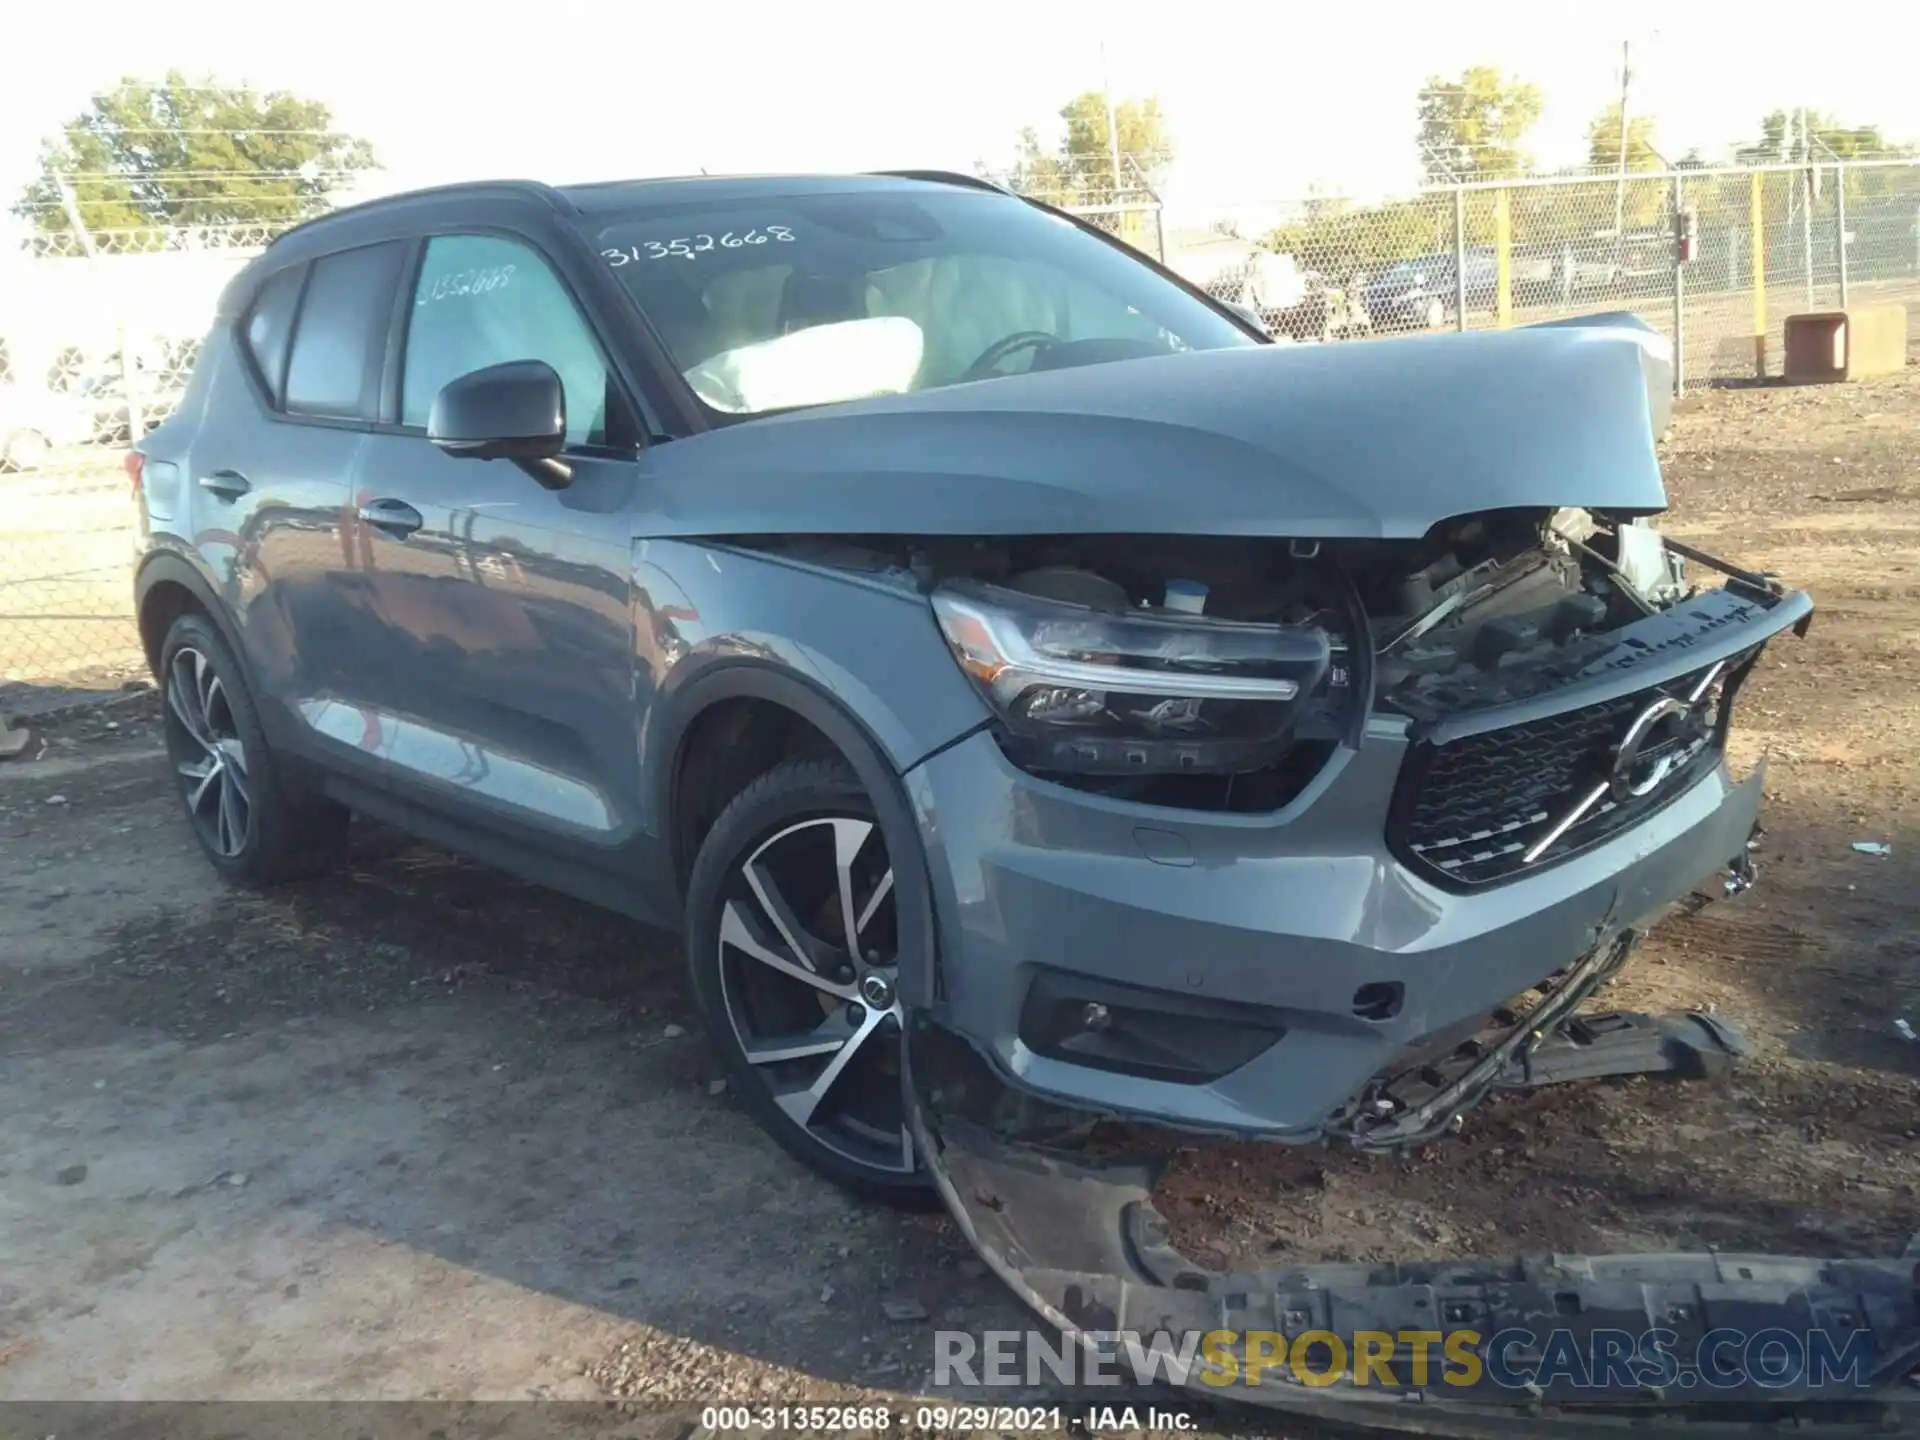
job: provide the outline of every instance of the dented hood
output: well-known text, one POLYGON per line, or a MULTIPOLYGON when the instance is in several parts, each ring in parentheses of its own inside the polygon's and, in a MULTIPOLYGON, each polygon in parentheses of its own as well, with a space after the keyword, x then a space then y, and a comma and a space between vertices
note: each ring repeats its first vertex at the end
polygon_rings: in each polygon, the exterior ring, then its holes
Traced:
POLYGON ((1653 446, 1670 380, 1664 340, 1630 317, 1599 317, 1592 323, 1327 346, 1263 346, 1097 364, 762 417, 649 449, 642 520, 652 534, 848 533, 942 535, 1136 533, 1415 539, 1446 518, 1498 507, 1562 507, 1651 514, 1667 504, 1653 446))

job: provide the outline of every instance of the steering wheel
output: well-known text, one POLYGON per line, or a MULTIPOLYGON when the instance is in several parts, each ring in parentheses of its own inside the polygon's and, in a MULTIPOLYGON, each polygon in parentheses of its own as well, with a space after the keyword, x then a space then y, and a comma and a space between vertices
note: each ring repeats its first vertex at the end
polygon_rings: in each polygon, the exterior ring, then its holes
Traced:
POLYGON ((988 377, 1002 360, 1023 350, 1032 349, 1038 354, 1058 343, 1056 337, 1048 333, 1034 330, 1021 330, 1007 335, 989 345, 961 376, 961 381, 970 381, 988 377))

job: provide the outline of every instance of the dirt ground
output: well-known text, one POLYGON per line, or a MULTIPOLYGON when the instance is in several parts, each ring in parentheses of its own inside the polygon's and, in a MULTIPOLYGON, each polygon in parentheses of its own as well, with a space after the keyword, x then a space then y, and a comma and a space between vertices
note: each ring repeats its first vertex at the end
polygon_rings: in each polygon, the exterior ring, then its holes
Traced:
MULTIPOLYGON (((168 787, 151 695, 37 724, 29 752, 0 774, 0 1398, 809 1398, 922 1389, 937 1328, 1019 1328, 1025 1317, 940 1217, 862 1208, 801 1171, 755 1131, 716 1079, 673 947, 658 936, 410 841, 363 826, 349 873, 258 895, 224 890, 194 849, 168 787), (906 1299, 928 1317, 894 1321, 885 1302, 906 1299)), ((1806 641, 1781 640, 1740 702, 1738 759, 1771 751, 1761 885, 1655 933, 1608 1003, 1639 1008, 1710 1007, 1747 1025, 1759 1053, 1719 1086, 1635 1082, 1567 1088, 1488 1104, 1457 1139, 1402 1162, 1243 1145, 1189 1153, 1162 1188, 1175 1227, 1201 1259, 1272 1264, 1281 1258, 1703 1246, 1893 1253, 1920 1224, 1920 1047, 1895 1034, 1895 1017, 1920 1018, 1920 690, 1920 370, 1884 381, 1824 389, 1715 391, 1684 403, 1669 448, 1677 534, 1810 587, 1821 610, 1806 641), (1890 843, 1886 859, 1854 852, 1853 841, 1890 843)))

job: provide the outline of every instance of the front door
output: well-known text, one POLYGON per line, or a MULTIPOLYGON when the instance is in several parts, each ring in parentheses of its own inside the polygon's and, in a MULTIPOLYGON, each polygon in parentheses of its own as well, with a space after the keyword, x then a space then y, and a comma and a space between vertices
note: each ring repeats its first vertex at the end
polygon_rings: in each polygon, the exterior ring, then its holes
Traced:
POLYGON ((600 348, 565 287, 542 256, 523 242, 491 236, 454 234, 429 240, 409 310, 401 379, 401 432, 370 436, 352 481, 369 595, 379 614, 387 688, 374 707, 323 717, 321 725, 376 757, 396 793, 467 823, 549 846, 561 855, 618 868, 635 838, 640 809, 631 606, 632 505, 639 476, 623 405, 600 348), (433 398, 448 380, 491 364, 521 359, 544 360, 562 376, 567 402, 571 485, 553 491, 511 462, 448 458, 424 437, 433 398))

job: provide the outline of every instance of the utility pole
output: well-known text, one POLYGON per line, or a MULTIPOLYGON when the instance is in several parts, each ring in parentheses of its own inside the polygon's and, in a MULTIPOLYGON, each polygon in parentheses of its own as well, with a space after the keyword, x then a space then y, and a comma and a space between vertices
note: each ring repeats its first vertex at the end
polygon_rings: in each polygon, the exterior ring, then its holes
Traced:
POLYGON ((1798 155, 1799 167, 1797 176, 1802 202, 1801 216, 1804 284, 1807 309, 1811 310, 1816 302, 1813 268, 1812 206, 1815 202, 1814 185, 1814 161, 1808 109, 1802 105, 1799 109, 1800 130, 1798 155))
POLYGON ((1122 184, 1121 158, 1116 113, 1110 82, 1110 72, 1107 62, 1106 44, 1103 38, 1099 45, 1103 78, 1102 85, 1108 131, 1112 182, 1114 189, 1114 203, 1117 208, 1121 204, 1122 184))
POLYGON ((1617 241, 1624 237, 1624 206, 1626 179, 1628 168, 1628 141, 1629 101, 1631 74, 1630 63, 1630 40, 1622 40, 1621 91, 1619 110, 1618 174, 1616 193, 1615 222, 1615 236, 1617 241))

